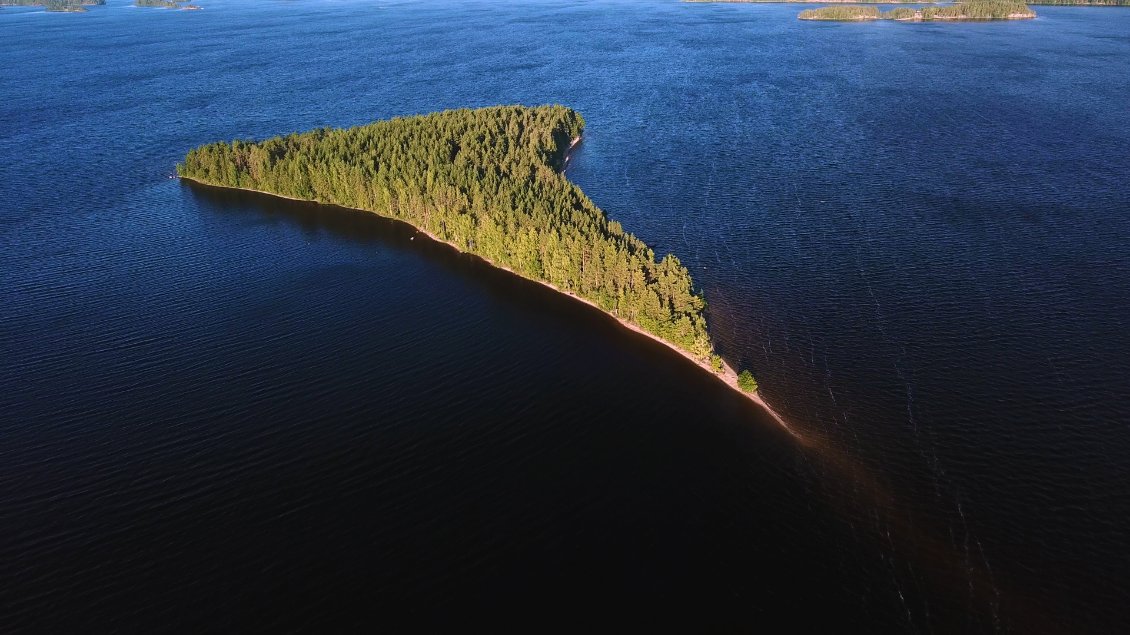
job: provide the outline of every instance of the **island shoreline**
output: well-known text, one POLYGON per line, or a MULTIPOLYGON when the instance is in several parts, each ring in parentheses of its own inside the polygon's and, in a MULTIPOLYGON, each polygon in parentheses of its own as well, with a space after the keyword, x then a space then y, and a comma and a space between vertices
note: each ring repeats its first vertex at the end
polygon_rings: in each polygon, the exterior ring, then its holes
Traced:
MULTIPOLYGON (((539 284, 563 296, 571 298, 592 308, 615 321, 626 329, 646 337, 675 352, 759 407, 793 438, 802 441, 803 437, 792 429, 778 413, 756 392, 750 393, 741 389, 738 384, 738 373, 722 359, 723 372, 717 372, 706 362, 697 359, 676 345, 653 334, 605 310, 595 303, 545 281, 535 279, 524 276, 509 268, 498 264, 480 255, 462 250, 455 244, 439 237, 409 222, 381 214, 372 210, 345 206, 308 199, 293 197, 251 188, 229 186, 213 184, 190 177, 177 175, 177 179, 186 180, 201 186, 255 193, 287 200, 331 206, 362 212, 407 225, 418 233, 426 236, 434 242, 445 245, 459 253, 475 258, 494 268, 508 273, 523 280, 539 284)), ((567 162, 569 152, 582 140, 579 136, 568 146, 563 163, 567 162)))

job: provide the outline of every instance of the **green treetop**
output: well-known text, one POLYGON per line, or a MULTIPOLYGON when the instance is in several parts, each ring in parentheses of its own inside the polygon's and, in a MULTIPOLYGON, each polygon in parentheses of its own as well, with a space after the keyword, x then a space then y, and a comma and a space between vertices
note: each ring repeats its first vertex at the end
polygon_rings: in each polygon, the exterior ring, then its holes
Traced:
POLYGON ((208 184, 257 190, 280 195, 368 210, 409 223, 486 260, 585 299, 706 362, 713 352, 704 317, 705 300, 694 288, 688 271, 673 254, 658 258, 648 246, 613 221, 561 173, 570 144, 582 134, 584 122, 579 113, 561 106, 526 107, 509 106, 458 110, 389 120, 347 129, 322 129, 257 142, 216 143, 193 149, 178 167, 179 175, 208 184))
POLYGON ((758 383, 750 372, 749 370, 743 370, 738 377, 738 385, 741 390, 747 393, 756 393, 758 389, 758 383))

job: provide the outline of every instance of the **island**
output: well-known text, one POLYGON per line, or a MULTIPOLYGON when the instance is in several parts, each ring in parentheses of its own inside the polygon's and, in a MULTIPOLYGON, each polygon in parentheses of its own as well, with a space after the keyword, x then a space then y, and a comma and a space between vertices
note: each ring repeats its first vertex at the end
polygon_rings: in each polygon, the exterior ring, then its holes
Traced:
POLYGON ((709 4, 927 4, 946 1, 944 0, 681 0, 686 3, 709 4))
POLYGON ((834 21, 858 21, 891 20, 905 22, 944 21, 1011 20, 1036 18, 1036 14, 1021 0, 970 0, 969 1, 943 6, 930 6, 917 9, 902 6, 883 13, 875 6, 833 6, 804 10, 797 17, 801 20, 834 21))
MULTIPOLYGON (((946 0, 681 0, 686 3, 709 4, 928 4, 942 2, 946 0)), ((1097 6, 1130 6, 1130 0, 1030 0, 1025 4, 1032 5, 1097 6)), ((849 21, 881 19, 902 19, 900 18, 882 18, 854 17, 849 21)), ((956 19, 954 18, 930 18, 934 19, 956 19)), ((809 19, 823 19, 821 18, 805 18, 809 19)), ((968 18, 955 18, 959 19, 970 19, 968 18)))
POLYGON ((408 223, 431 238, 478 257, 492 265, 541 284, 600 309, 630 329, 665 344, 759 404, 784 425, 758 395, 757 384, 747 370, 740 376, 717 355, 707 329, 704 298, 694 287, 689 271, 673 254, 658 259, 652 249, 613 220, 562 173, 582 135, 585 122, 580 114, 564 106, 501 106, 396 118, 346 129, 323 128, 259 141, 216 142, 192 149, 176 168, 180 178, 207 185, 254 191, 282 197, 358 209, 408 223))
POLYGON ((798 19, 805 20, 850 21, 865 21, 882 19, 883 15, 878 8, 865 6, 836 6, 832 7, 824 7, 817 9, 810 9, 802 11, 798 14, 798 19))
POLYGON ((0 0, 0 7, 7 6, 40 6, 49 12, 58 12, 79 13, 87 11, 88 6, 104 5, 106 0, 0 0))
POLYGON ((184 4, 185 0, 135 0, 135 6, 139 7, 156 8, 176 9, 185 10, 202 10, 201 6, 193 4, 184 4))

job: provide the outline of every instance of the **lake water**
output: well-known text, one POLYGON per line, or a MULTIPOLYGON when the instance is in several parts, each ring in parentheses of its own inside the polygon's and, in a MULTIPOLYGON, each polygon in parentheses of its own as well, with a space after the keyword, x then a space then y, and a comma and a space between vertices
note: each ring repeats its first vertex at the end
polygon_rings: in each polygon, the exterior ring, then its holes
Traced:
POLYGON ((673 1, 207 2, 201 12, 145 10, 115 0, 79 16, 2 8, 0 21, 0 632, 344 630, 394 623, 594 624, 608 610, 617 622, 811 632, 1115 633, 1130 629, 1130 341, 1126 323, 1130 302, 1130 10, 1039 7, 1037 21, 987 24, 815 24, 796 21, 797 6, 685 5, 673 1), (706 293, 712 332, 729 362, 752 368, 793 434, 690 364, 600 315, 367 214, 192 186, 170 178, 178 158, 200 143, 362 123, 391 116, 502 103, 565 103, 584 114, 589 127, 567 173, 607 212, 662 253, 676 252, 706 293))

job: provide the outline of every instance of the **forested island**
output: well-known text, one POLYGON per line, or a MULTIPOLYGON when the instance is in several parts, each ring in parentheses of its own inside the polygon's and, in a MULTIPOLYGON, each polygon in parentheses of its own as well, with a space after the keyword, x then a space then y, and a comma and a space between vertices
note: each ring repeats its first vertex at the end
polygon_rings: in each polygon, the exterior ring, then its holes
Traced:
POLYGON ((1033 5, 1062 6, 1130 6, 1130 0, 1032 0, 1027 3, 1033 5))
POLYGON ((732 4, 927 4, 946 1, 944 0, 681 0, 686 3, 715 4, 727 3, 732 4))
POLYGON ((104 5, 106 0, 0 0, 0 7, 7 6, 43 6, 47 12, 85 12, 88 6, 104 5))
POLYGON ((198 10, 202 7, 192 4, 185 4, 183 0, 135 0, 135 6, 141 7, 174 9, 193 10, 198 10))
POLYGON ((901 7, 884 12, 873 6, 832 6, 802 11, 797 17, 802 20, 835 21, 858 21, 891 20, 909 22, 935 21, 1002 20, 1031 19, 1037 16, 1022 0, 971 0, 944 6, 929 6, 918 9, 901 7))
POLYGON ((410 224, 430 236, 500 267, 582 300, 617 318, 623 324, 665 343, 764 405, 756 395, 757 385, 747 370, 740 378, 715 352, 704 318, 705 300, 694 288, 688 269, 672 254, 658 259, 652 249, 612 220, 563 174, 569 151, 581 138, 585 122, 579 113, 561 106, 503 106, 472 110, 464 109, 388 120, 347 129, 321 129, 255 142, 214 143, 192 149, 177 168, 180 177, 205 184, 258 191, 285 197, 366 210, 410 224))
MULTIPOLYGON (((942 2, 946 0, 683 0, 683 2, 709 4, 719 3, 740 4, 855 4, 928 4, 942 2)), ((1130 0, 1030 0, 1025 4, 1032 5, 1093 6, 1130 6, 1130 0)), ((856 17, 849 20, 898 19, 903 18, 892 18, 856 17)), ((928 19, 964 19, 962 18, 925 18, 928 19)), ((809 19, 835 19, 833 18, 805 18, 809 19)), ((986 19, 984 18, 963 18, 967 19, 986 19)))
MULTIPOLYGON (((47 11, 56 12, 85 12, 89 6, 105 5, 105 0, 0 0, 0 7, 7 6, 43 6, 47 11)), ((200 10, 200 6, 193 4, 185 4, 185 0, 134 0, 134 6, 141 7, 163 8, 189 10, 200 10)))

